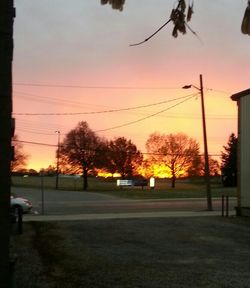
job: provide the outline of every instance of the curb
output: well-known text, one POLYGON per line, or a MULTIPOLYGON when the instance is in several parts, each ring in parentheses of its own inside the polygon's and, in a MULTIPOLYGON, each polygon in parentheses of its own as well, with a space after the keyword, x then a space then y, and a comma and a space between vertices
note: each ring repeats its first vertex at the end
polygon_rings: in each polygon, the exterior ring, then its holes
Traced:
MULTIPOLYGON (((204 217, 217 216, 221 216, 221 211, 170 211, 166 212, 152 212, 130 213, 121 213, 87 214, 65 215, 25 215, 23 222, 46 221, 66 221, 89 220, 95 220, 116 219, 121 219, 144 218, 163 218, 196 217, 204 217)), ((229 215, 233 215, 233 211, 230 211, 229 215)))

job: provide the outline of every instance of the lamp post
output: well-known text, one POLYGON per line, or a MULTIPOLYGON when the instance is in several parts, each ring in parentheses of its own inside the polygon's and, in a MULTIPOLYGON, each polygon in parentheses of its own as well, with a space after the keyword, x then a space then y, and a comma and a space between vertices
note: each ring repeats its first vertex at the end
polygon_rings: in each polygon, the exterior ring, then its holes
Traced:
POLYGON ((205 109, 204 100, 203 83, 203 79, 201 74, 200 76, 200 88, 194 85, 186 85, 181 88, 186 89, 188 89, 192 87, 193 87, 199 91, 201 96, 201 101, 202 117, 203 133, 204 147, 205 167, 205 180, 206 184, 207 202, 207 209, 208 211, 212 211, 212 200, 211 193, 210 178, 209 163, 208 150, 207 139, 206 126, 205 109))
POLYGON ((58 189, 59 179, 59 168, 60 152, 60 131, 58 130, 54 132, 58 135, 57 151, 57 160, 56 175, 56 190, 58 189))

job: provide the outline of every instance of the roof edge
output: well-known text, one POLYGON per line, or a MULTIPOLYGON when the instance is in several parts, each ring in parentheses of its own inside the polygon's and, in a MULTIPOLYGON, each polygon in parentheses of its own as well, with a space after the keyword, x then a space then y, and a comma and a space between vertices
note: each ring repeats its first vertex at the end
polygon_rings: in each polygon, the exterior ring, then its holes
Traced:
POLYGON ((250 88, 248 89, 247 89, 232 95, 231 98, 233 101, 238 101, 240 98, 245 96, 250 95, 250 88))

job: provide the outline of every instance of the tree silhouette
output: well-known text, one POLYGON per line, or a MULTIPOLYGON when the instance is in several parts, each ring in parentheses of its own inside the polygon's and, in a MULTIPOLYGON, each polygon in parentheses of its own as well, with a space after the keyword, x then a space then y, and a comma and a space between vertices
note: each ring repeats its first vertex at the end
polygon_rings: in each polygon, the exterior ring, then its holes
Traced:
MULTIPOLYGON (((188 170, 187 173, 188 173, 188 177, 200 177, 205 175, 205 159, 204 155, 198 155, 193 158, 192 164, 188 170)), ((218 161, 209 156, 208 158, 209 162, 209 175, 212 176, 216 176, 220 175, 220 166, 218 161)))
POLYGON ((221 154, 222 163, 221 167, 223 183, 226 186, 236 186, 237 184, 237 152, 238 140, 234 133, 232 133, 229 138, 227 145, 223 147, 225 151, 221 154))
POLYGON ((12 161, 11 162, 11 170, 12 172, 25 167, 27 164, 28 155, 23 151, 23 147, 22 143, 18 141, 18 137, 19 136, 15 135, 12 140, 12 141, 14 148, 14 156, 12 161))
MULTIPOLYGON (((89 171, 95 167, 95 162, 97 162, 98 148, 99 150, 101 140, 88 126, 87 122, 82 121, 78 124, 76 128, 70 131, 62 142, 60 148, 60 158, 64 159, 68 166, 70 166, 76 171, 81 171, 83 174, 83 190, 87 190, 88 186, 88 175, 89 171)), ((60 164, 63 165, 63 162, 60 164)))
POLYGON ((121 178, 132 177, 135 173, 137 167, 142 163, 143 157, 141 153, 137 148, 135 144, 133 144, 131 140, 128 140, 124 137, 119 137, 114 140, 109 141, 107 146, 106 157, 106 162, 105 166, 107 170, 113 174, 116 172, 121 174, 121 178))
POLYGON ((199 144, 193 139, 182 133, 172 134, 167 135, 158 133, 152 133, 146 143, 146 149, 149 154, 149 159, 153 162, 166 165, 170 169, 172 176, 172 188, 174 188, 176 179, 180 172, 187 172, 192 164, 194 159, 199 155, 199 144))

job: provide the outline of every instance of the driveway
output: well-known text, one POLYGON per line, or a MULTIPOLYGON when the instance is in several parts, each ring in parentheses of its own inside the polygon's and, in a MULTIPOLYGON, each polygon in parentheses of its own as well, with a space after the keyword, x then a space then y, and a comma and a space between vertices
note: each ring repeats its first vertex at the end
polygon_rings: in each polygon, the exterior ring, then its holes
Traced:
POLYGON ((15 268, 16 287, 35 288, 73 288, 161 288, 250 288, 250 249, 249 245, 250 233, 249 219, 230 217, 183 217, 176 218, 105 219, 82 221, 39 222, 25 222, 23 235, 16 235, 12 248, 13 254, 18 255, 15 268))

